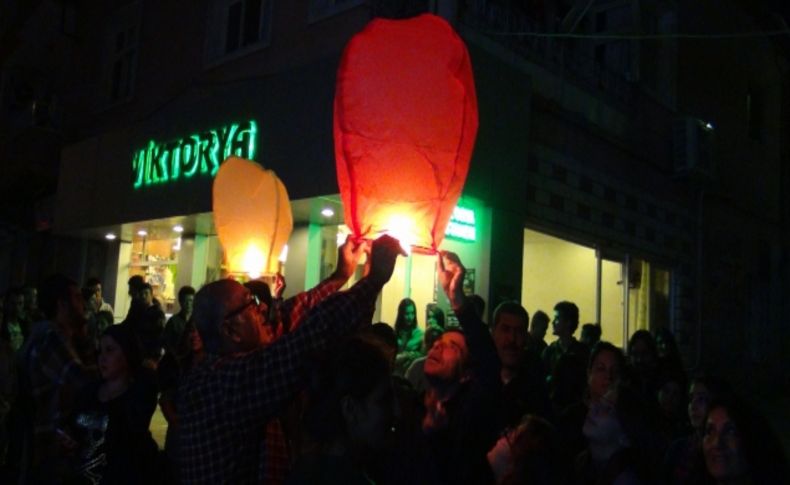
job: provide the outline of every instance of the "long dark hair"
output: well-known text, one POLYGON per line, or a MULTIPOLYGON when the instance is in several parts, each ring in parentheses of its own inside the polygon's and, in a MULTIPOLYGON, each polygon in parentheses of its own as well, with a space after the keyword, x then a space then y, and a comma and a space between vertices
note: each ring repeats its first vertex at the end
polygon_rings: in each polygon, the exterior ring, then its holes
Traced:
POLYGON ((396 332, 397 333, 403 330, 408 330, 416 327, 417 325, 416 304, 412 299, 408 298, 403 298, 400 302, 398 306, 397 315, 394 327, 396 332), (415 311, 415 323, 414 327, 406 326, 408 325, 405 320, 405 311, 408 306, 412 306, 415 311))
MULTIPOLYGON (((740 439, 742 452, 747 465, 747 472, 752 479, 752 483, 769 484, 787 483, 788 470, 787 461, 782 444, 765 417, 759 413, 748 403, 732 393, 727 393, 714 399, 709 408, 703 426, 703 441, 706 432, 708 417, 715 409, 724 409, 735 426, 740 439)), ((701 469, 705 470, 705 474, 708 481, 713 482, 704 463, 703 455, 701 469)))

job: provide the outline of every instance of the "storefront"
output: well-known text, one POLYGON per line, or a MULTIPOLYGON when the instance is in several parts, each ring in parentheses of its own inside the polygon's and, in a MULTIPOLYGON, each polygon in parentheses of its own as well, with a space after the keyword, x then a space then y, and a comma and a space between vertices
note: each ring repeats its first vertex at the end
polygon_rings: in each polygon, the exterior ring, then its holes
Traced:
MULTIPOLYGON (((178 311, 177 290, 186 284, 198 288, 206 283, 227 276, 221 244, 217 237, 211 210, 211 183, 223 160, 232 155, 257 160, 263 156, 261 123, 255 118, 238 116, 237 121, 208 123, 208 128, 152 136, 132 132, 110 133, 68 147, 64 154, 65 175, 61 181, 56 227, 62 233, 82 238, 106 241, 110 263, 102 275, 106 299, 114 305, 116 322, 123 319, 129 306, 127 282, 132 275, 142 275, 151 286, 167 314, 178 311)), ((282 258, 282 271, 287 281, 286 297, 311 287, 335 270, 338 246, 349 231, 343 224, 343 208, 338 194, 321 194, 306 186, 304 180, 297 180, 294 187, 284 178, 288 191, 310 196, 291 201, 295 227, 282 258)), ((443 249, 457 252, 468 268, 466 291, 485 295, 488 291, 488 255, 490 251, 490 212, 480 200, 462 197, 448 227, 443 249)), ((407 296, 418 305, 418 323, 424 325, 423 311, 429 303, 437 302, 447 310, 447 304, 437 286, 434 256, 415 253, 399 260, 393 278, 383 291, 377 306, 376 320, 394 323, 399 301, 407 296)))
MULTIPOLYGON (((600 323, 604 339, 625 348, 628 336, 641 329, 651 330, 660 327, 670 327, 670 272, 667 268, 650 261, 622 253, 605 252, 591 243, 582 244, 527 228, 524 232, 522 302, 532 316, 536 310, 542 310, 551 316, 553 307, 557 302, 565 300, 574 302, 580 310, 580 326, 585 323, 600 323)), ((546 340, 553 340, 549 332, 546 340)))

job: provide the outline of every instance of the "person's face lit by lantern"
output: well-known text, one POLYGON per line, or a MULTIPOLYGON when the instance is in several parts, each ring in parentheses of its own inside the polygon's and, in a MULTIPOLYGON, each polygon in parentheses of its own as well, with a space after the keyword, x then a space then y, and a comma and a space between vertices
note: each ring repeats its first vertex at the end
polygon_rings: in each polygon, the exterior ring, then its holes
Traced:
POLYGON ((254 350, 263 347, 271 342, 271 336, 267 329, 266 315, 267 309, 265 303, 261 303, 244 287, 235 288, 233 295, 229 300, 232 304, 231 309, 225 316, 223 324, 223 332, 231 341, 236 349, 243 352, 254 350))
POLYGON ((464 335, 459 332, 450 331, 445 333, 437 340, 436 340, 428 353, 424 366, 424 372, 427 377, 442 380, 448 382, 461 381, 464 377, 468 356, 468 349, 464 335))
POLYGON ((736 425, 731 419, 726 408, 722 407, 716 407, 710 411, 706 421, 703 439, 703 452, 707 469, 711 476, 719 483, 726 483, 742 477, 747 473, 748 468, 743 451, 740 435, 736 425))

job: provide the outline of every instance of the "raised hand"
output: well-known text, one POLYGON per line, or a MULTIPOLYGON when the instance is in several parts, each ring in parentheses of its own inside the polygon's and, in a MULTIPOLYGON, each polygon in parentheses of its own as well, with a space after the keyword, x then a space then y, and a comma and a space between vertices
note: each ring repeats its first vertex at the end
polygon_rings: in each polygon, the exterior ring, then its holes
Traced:
POLYGON ((272 295, 274 299, 278 299, 282 298, 282 296, 286 288, 286 282, 284 276, 278 272, 275 277, 273 284, 273 288, 272 295))
POLYGON ((396 260, 398 255, 407 256, 401 247, 398 240, 388 235, 384 235, 373 241, 370 257, 370 272, 369 277, 378 283, 382 285, 389 281, 395 266, 396 260))
POLYGON ((354 273, 361 257, 367 250, 369 242, 365 240, 358 242, 354 242, 349 234, 343 245, 338 248, 338 261, 335 273, 336 276, 347 281, 354 273))

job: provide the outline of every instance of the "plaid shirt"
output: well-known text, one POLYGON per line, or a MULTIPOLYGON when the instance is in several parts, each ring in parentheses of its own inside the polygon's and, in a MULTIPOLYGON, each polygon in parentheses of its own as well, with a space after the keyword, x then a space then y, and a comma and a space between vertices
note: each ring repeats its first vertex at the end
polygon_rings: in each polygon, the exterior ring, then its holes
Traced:
MULTIPOLYGON (((311 309, 321 301, 338 290, 344 284, 343 280, 331 277, 326 279, 309 291, 303 292, 283 302, 281 301, 275 306, 276 326, 275 335, 277 339, 299 327, 311 309)), ((265 427, 265 439, 263 452, 266 460, 263 475, 263 483, 274 485, 283 483, 290 468, 289 450, 286 436, 283 431, 282 424, 278 418, 272 418, 265 427)))
POLYGON ((201 365, 186 376, 180 388, 181 450, 182 457, 181 476, 183 483, 255 483, 263 481, 267 461, 264 446, 264 425, 279 413, 304 383, 303 363, 310 353, 325 348, 332 338, 346 334, 370 322, 371 310, 380 287, 366 278, 347 291, 335 294, 321 302, 307 317, 302 325, 267 348, 247 353, 220 357, 208 356, 201 365))
POLYGON ((78 393, 85 385, 99 378, 95 362, 95 352, 90 341, 75 340, 70 343, 54 323, 48 322, 49 328, 34 336, 24 352, 24 362, 33 408, 33 447, 33 467, 57 465, 60 459, 55 430, 62 426, 71 412, 78 393))

